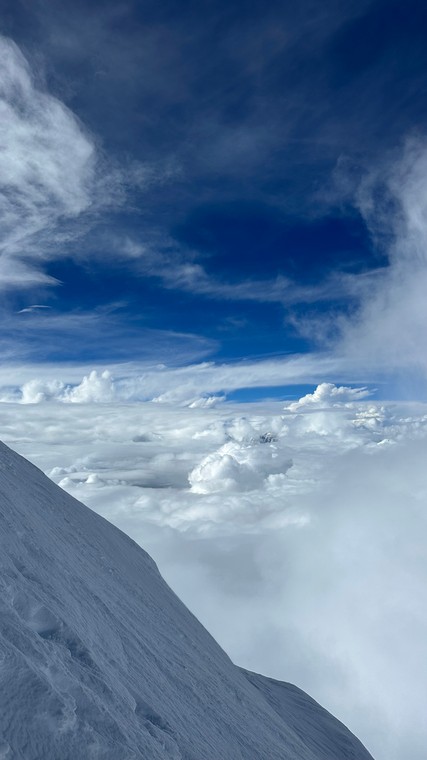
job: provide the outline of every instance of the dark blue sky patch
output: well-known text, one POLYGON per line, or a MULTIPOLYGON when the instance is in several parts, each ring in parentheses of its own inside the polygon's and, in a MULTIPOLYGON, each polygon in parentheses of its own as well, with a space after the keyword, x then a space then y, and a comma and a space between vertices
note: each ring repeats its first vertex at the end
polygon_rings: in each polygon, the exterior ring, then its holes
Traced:
MULTIPOLYGON (((76 307, 76 292, 80 292, 78 308, 87 312, 101 309, 104 313, 117 315, 128 324, 129 332, 136 338, 147 330, 173 331, 184 334, 202 331, 203 335, 212 342, 211 358, 218 359, 249 358, 254 354, 265 356, 278 352, 307 350, 307 340, 300 337, 292 326, 284 326, 283 308, 279 305, 268 305, 243 301, 235 302, 212 297, 207 305, 205 296, 161 288, 154 278, 136 277, 131 269, 120 266, 105 268, 100 261, 78 265, 69 259, 51 266, 48 272, 63 282, 62 286, 52 292, 47 301, 56 312, 71 313, 76 307)), ((58 349, 59 353, 65 347, 59 340, 58 349)), ((125 350, 126 340, 120 350, 121 355, 125 350)), ((87 352, 94 348, 81 345, 87 352)))
POLYGON ((331 47, 331 53, 333 57, 333 68, 336 73, 336 77, 347 84, 361 73, 385 63, 398 64, 401 82, 408 74, 424 74, 427 61, 427 52, 425 44, 425 30, 427 26, 427 6, 418 0, 410 0, 404 4, 394 0, 387 0, 369 6, 366 12, 350 21, 339 30, 333 40, 331 47))
POLYGON ((211 271, 234 278, 242 276, 264 278, 282 274, 298 281, 309 282, 317 281, 335 269, 353 272, 361 272, 384 263, 383 257, 374 251, 365 224, 357 217, 330 217, 308 222, 294 221, 273 209, 257 204, 231 203, 223 206, 198 208, 184 224, 174 230, 175 236, 179 242, 207 255, 206 267, 211 271))

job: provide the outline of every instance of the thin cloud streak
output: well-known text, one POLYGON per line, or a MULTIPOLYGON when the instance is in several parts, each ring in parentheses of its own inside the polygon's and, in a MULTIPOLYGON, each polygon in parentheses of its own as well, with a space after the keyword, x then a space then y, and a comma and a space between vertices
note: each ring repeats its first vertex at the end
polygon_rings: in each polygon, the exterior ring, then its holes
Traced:
POLYGON ((116 243, 117 253, 125 256, 134 265, 135 271, 141 275, 159 280, 166 289, 179 290, 196 295, 227 301, 251 301, 261 303, 280 303, 286 310, 300 304, 319 304, 350 299, 357 303, 365 293, 368 285, 373 288, 383 274, 383 269, 372 270, 359 275, 339 271, 332 273, 322 281, 313 285, 302 285, 280 274, 273 279, 251 279, 228 282, 210 274, 199 261, 199 253, 192 251, 185 251, 177 247, 172 240, 160 242, 158 247, 146 243, 142 244, 128 238, 122 244, 116 243), (162 251, 160 246, 172 248, 172 253, 162 251))
POLYGON ((78 309, 67 312, 56 312, 54 308, 28 307, 15 314, 3 313, 2 318, 3 332, 0 338, 0 350, 11 366, 8 372, 6 362, 2 368, 11 379, 16 371, 27 375, 33 362, 33 375, 58 374, 70 383, 76 378, 76 371, 81 376, 92 369, 116 368, 116 362, 125 362, 118 375, 126 374, 128 356, 138 356, 141 366, 158 363, 167 355, 171 363, 195 362, 211 354, 217 347, 217 341, 189 332, 150 328, 128 314, 126 302, 108 304, 90 310, 78 309), (91 357, 87 365, 81 357, 83 353, 91 357))

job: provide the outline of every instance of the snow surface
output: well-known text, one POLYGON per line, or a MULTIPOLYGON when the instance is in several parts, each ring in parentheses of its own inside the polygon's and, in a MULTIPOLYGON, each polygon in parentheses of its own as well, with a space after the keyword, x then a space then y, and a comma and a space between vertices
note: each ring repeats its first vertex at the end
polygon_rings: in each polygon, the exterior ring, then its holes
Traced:
POLYGON ((0 443, 0 760, 83 760, 91 758, 122 760, 276 760, 368 760, 372 758, 360 742, 339 722, 296 687, 239 670, 163 581, 153 560, 127 536, 59 488, 30 463, 0 443))

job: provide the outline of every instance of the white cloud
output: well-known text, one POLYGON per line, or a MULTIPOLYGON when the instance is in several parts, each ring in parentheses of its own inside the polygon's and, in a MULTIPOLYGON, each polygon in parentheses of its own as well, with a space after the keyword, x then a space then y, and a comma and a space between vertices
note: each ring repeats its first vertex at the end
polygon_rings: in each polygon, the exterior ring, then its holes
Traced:
POLYGON ((370 167, 351 198, 368 225, 375 243, 388 259, 388 266, 378 271, 375 280, 365 281, 360 277, 359 310, 353 313, 350 320, 342 319, 334 327, 340 334, 340 340, 333 350, 370 372, 394 374, 410 387, 419 382, 414 393, 421 393, 427 371, 427 352, 425 348, 425 326, 427 319, 427 301, 425 297, 427 282, 427 143, 425 137, 416 136, 406 139, 403 149, 388 154, 376 165, 370 167))
POLYGON ((206 396, 197 397, 193 400, 188 403, 189 408, 209 408, 217 405, 225 400, 225 396, 206 395, 206 396))
MULTIPOLYGON (((191 407, 208 407, 217 405, 226 393, 243 388, 281 387, 294 384, 315 384, 319 372, 331 377, 354 378, 355 370, 344 361, 330 355, 314 353, 252 361, 222 363, 206 362, 175 367, 154 363, 158 355, 151 355, 146 362, 95 365, 88 373, 87 366, 72 363, 37 365, 37 378, 34 377, 35 365, 11 364, 0 369, 0 400, 7 401, 12 395, 15 400, 23 395, 25 384, 49 383, 57 388, 57 393, 48 397, 61 401, 84 402, 88 397, 81 386, 97 386, 96 394, 91 400, 110 401, 113 396, 119 401, 151 400, 164 405, 178 404, 191 407), (111 375, 107 382, 99 380, 105 371, 111 375)), ((178 351, 177 360, 208 352, 213 344, 195 335, 171 333, 159 331, 147 331, 147 335, 156 340, 160 353, 178 351)), ((93 336, 91 324, 86 324, 85 315, 76 315, 72 322, 73 330, 84 332, 88 339, 95 341, 102 321, 101 316, 95 317, 95 331, 93 336)), ((107 337, 107 346, 113 344, 108 341, 123 342, 124 338, 113 322, 104 322, 111 328, 107 337)), ((353 398, 362 398, 363 388, 347 392, 353 398)), ((72 335, 63 334, 63 340, 72 340, 72 335)), ((341 391, 337 388, 334 392, 339 396, 341 391)))
MULTIPOLYGON (((86 399, 86 404, 44 403, 22 405, 11 403, 0 405, 1 438, 42 467, 57 482, 126 531, 153 554, 170 583, 238 663, 302 685, 358 733, 378 760, 423 760, 427 738, 422 712, 425 700, 427 618, 424 601, 427 570, 425 558, 427 481, 424 461, 427 454, 427 407, 421 404, 381 404, 364 397, 360 389, 324 385, 292 407, 275 402, 193 408, 153 403, 92 403, 94 389, 110 388, 111 378, 97 375, 75 384, 86 399)), ((31 393, 48 395, 53 389, 34 385, 31 393)))
POLYGON ((5 37, 0 37, 0 215, 2 225, 0 283, 2 287, 24 287, 37 283, 54 284, 54 280, 46 276, 40 268, 40 262, 55 251, 59 223, 62 237, 67 236, 66 223, 87 211, 92 204, 95 173, 95 152, 93 142, 72 113, 57 99, 47 93, 36 82, 25 59, 15 44, 5 37))
POLYGON ((351 402, 360 400, 370 395, 370 391, 365 388, 354 388, 342 386, 338 387, 331 383, 322 383, 318 385, 313 393, 305 395, 296 402, 289 404, 288 409, 291 411, 298 411, 318 407, 325 407, 338 406, 344 402, 351 402))
MULTIPOLYGON (((161 185, 175 179, 183 170, 173 155, 155 163, 127 160, 119 166, 112 158, 103 155, 96 140, 68 107, 47 91, 45 85, 14 42, 0 34, 0 219, 2 231, 0 242, 0 287, 4 289, 17 288, 22 289, 40 285, 58 285, 57 281, 43 272, 43 264, 49 259, 63 257, 70 241, 85 234, 99 211, 123 206, 131 190, 146 191, 154 185, 161 185)), ((83 255, 73 250, 72 256, 83 255)), ((122 251, 123 256, 130 255, 129 251, 122 251)))
POLYGON ((99 374, 94 369, 89 375, 85 376, 80 384, 71 388, 67 388, 62 400, 73 403, 110 402, 114 400, 115 392, 113 379, 109 371, 106 370, 99 374))
POLYGON ((34 380, 29 381, 22 386, 21 393, 21 404, 38 404, 44 401, 55 399, 61 396, 64 392, 65 388, 63 384, 59 381, 54 380, 50 381, 34 380))
POLYGON ((33 304, 18 311, 19 314, 30 313, 37 313, 38 310, 51 309, 51 307, 47 305, 33 304))
POLYGON ((24 383, 21 389, 21 396, 20 403, 25 404, 36 404, 51 400, 61 401, 67 403, 102 403, 114 401, 115 391, 112 377, 108 370, 99 373, 94 370, 82 378, 81 383, 71 386, 57 380, 46 381, 34 379, 24 383))
POLYGON ((217 450, 207 455, 189 474, 189 482, 194 493, 239 492, 252 491, 263 486, 264 482, 270 475, 285 474, 292 464, 288 450, 284 451, 282 446, 276 442, 272 442, 263 434, 258 434, 257 438, 243 442, 231 441, 224 444, 217 450))

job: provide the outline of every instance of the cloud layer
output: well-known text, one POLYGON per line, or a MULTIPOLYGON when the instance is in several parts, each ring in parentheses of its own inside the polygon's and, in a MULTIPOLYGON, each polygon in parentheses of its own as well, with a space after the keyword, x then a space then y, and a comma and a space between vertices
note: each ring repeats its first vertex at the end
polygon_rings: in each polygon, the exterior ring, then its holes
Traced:
MULTIPOLYGON (((299 683, 333 711, 361 736, 378 760, 423 760, 426 739, 422 712, 425 701, 426 619, 424 596, 427 571, 424 548, 427 530, 424 506, 427 487, 423 462, 427 453, 427 409, 424 405, 379 403, 368 399, 366 390, 325 383, 296 402, 187 407, 154 403, 108 403, 112 379, 107 375, 88 376, 75 393, 76 403, 1 404, 0 411, 2 438, 45 470, 55 481, 122 528, 152 553, 173 587, 239 664, 299 683), (105 403, 95 403, 99 393, 105 403)), ((32 388, 34 401, 40 390, 32 388)))

